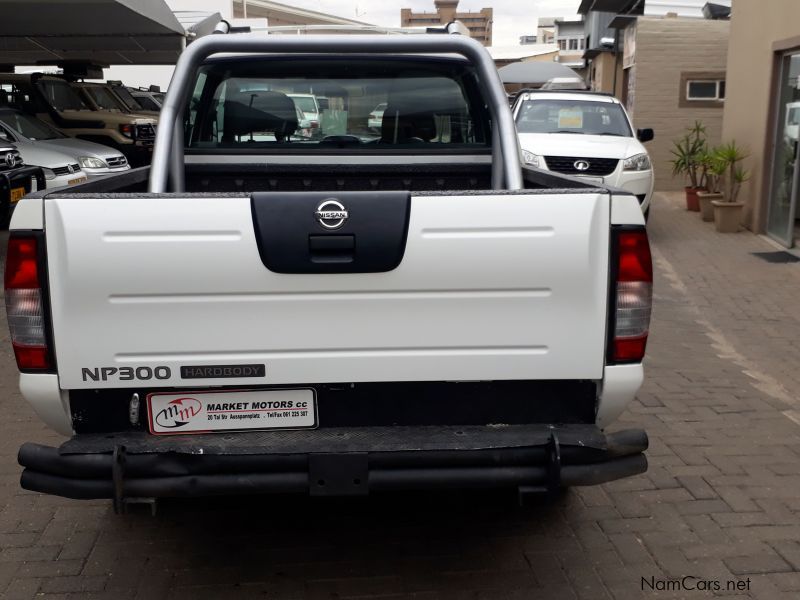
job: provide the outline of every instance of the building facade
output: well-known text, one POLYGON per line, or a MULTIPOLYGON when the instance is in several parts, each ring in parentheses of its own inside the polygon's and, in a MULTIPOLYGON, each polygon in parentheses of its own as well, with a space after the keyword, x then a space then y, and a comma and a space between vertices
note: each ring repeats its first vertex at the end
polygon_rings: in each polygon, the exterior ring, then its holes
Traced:
POLYGON ((671 166, 673 141, 681 137, 687 128, 700 120, 706 128, 710 145, 721 143, 726 89, 726 75, 730 21, 667 16, 663 17, 637 17, 622 32, 624 37, 622 99, 638 128, 654 128, 656 139, 647 145, 656 171, 656 190, 680 190, 686 185, 682 178, 672 177, 671 166))
POLYGON ((539 17, 537 24, 537 43, 544 43, 548 44, 555 43, 556 36, 555 17, 539 17))
POLYGON ((585 36, 584 23, 582 18, 573 18, 569 19, 555 19, 555 42, 559 48, 558 62, 578 71, 582 74, 581 70, 586 66, 583 57, 585 50, 585 36))
POLYGON ((750 153, 744 165, 751 176, 741 190, 741 200, 745 202, 745 225, 758 233, 765 233, 786 247, 800 246, 800 203, 798 199, 800 184, 800 162, 798 153, 800 125, 800 3, 795 0, 769 0, 769 7, 761 0, 736 0, 733 7, 731 25, 731 41, 728 57, 728 73, 723 126, 723 139, 736 141, 750 153))
POLYGON ((619 98, 622 94, 623 73, 622 66, 621 45, 619 29, 610 26, 617 16, 614 12, 591 10, 589 2, 584 2, 579 10, 584 16, 585 46, 586 50, 583 55, 586 65, 587 72, 586 79, 591 90, 612 93, 619 98))
POLYGON ((414 12, 409 8, 401 8, 401 27, 430 27, 449 23, 457 20, 462 22, 469 30, 472 38, 487 46, 492 46, 493 8, 483 8, 479 11, 473 12, 458 12, 459 0, 434 0, 436 12, 414 12))

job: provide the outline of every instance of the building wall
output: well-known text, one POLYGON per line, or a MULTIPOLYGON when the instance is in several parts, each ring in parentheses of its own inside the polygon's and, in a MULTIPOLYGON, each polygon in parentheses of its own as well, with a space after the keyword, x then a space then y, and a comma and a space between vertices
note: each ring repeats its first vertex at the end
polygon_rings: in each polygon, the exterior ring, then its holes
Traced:
POLYGON ((422 12, 416 13, 408 8, 401 8, 401 27, 427 27, 445 24, 457 20, 461 21, 470 31, 471 37, 486 46, 492 46, 493 8, 483 8, 479 11, 473 12, 461 12, 457 11, 458 0, 434 0, 436 12, 422 12))
POLYGON ((695 106, 681 107, 681 101, 685 93, 685 81, 682 86, 682 73, 721 72, 726 70, 730 22, 687 18, 640 17, 635 26, 635 51, 627 60, 634 64, 626 70, 625 79, 630 85, 627 94, 627 104, 637 128, 654 128, 656 139, 647 145, 656 171, 656 188, 660 190, 680 190, 685 184, 682 178, 673 178, 671 172, 672 142, 683 134, 697 120, 702 121, 707 128, 710 145, 720 143, 722 136, 723 102, 712 108, 695 106))
POLYGON ((769 0, 769 9, 765 9, 764 0, 736 0, 733 7, 731 26, 731 41, 728 57, 728 78, 723 133, 726 140, 734 139, 749 150, 750 156, 744 166, 751 172, 751 179, 743 186, 740 198, 745 202, 745 224, 756 232, 765 232, 766 222, 772 161, 774 120, 773 94, 777 94, 777 88, 773 89, 773 82, 777 83, 776 51, 800 46, 800 3, 796 0, 769 0))
POLYGON ((603 52, 591 60, 590 64, 588 68, 589 74, 587 78, 591 85, 591 89, 598 92, 613 93, 617 98, 621 98, 623 94, 623 86, 624 76, 620 57, 619 65, 613 52, 603 52), (616 88, 614 88, 615 79, 614 76, 615 67, 617 71, 616 88))

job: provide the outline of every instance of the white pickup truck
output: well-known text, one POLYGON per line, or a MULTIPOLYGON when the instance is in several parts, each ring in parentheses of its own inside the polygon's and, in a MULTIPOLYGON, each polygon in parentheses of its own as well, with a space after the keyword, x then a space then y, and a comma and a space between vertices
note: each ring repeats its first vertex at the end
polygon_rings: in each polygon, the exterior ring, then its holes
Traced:
POLYGON ((163 109, 152 165, 61 191, 29 195, 15 208, 4 275, 7 312, 23 395, 47 425, 69 437, 58 449, 28 442, 19 451, 23 488, 73 498, 113 498, 121 508, 132 498, 286 492, 344 496, 405 489, 510 487, 524 494, 608 481, 645 472, 647 437, 642 430, 606 432, 641 386, 651 304, 652 266, 642 212, 634 195, 522 166, 511 113, 494 65, 483 47, 463 35, 211 36, 193 43, 181 57, 163 109), (344 132, 316 139, 294 136, 298 114, 289 95, 311 90, 327 97, 344 132), (386 103, 379 133, 367 127, 370 110, 386 103))

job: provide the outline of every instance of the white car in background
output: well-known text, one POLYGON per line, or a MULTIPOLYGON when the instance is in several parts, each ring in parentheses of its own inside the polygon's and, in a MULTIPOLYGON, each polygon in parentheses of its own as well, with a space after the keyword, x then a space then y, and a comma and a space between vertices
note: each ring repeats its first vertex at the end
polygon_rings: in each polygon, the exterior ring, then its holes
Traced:
POLYGON ((15 144, 27 164, 45 167, 48 188, 79 183, 76 179, 122 172, 130 169, 127 159, 118 150, 99 144, 67 136, 36 117, 15 109, 0 108, 0 137, 15 144), (55 159, 51 153, 57 153, 59 160, 55 159), (74 173, 68 172, 71 164, 74 173))
POLYGON ((387 107, 387 103, 381 103, 375 107, 368 117, 368 125, 369 129, 374 130, 380 132, 382 125, 383 115, 387 107))
POLYGON ((525 162, 530 166, 581 178, 628 191, 636 196, 647 219, 654 186, 654 172, 650 158, 643 144, 654 138, 653 129, 634 130, 630 118, 621 103, 613 96, 592 92, 570 92, 540 91, 521 94, 514 105, 513 113, 525 162))
POLYGON ((320 126, 320 108, 315 95, 311 94, 288 94, 288 97, 292 99, 297 107, 303 112, 305 119, 309 122, 311 130, 318 131, 320 126))

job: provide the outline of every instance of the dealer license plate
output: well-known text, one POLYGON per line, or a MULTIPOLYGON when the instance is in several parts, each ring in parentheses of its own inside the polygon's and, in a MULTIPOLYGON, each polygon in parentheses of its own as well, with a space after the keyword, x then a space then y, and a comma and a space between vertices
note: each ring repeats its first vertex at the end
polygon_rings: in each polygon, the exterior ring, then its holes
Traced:
POLYGON ((219 431, 289 429, 312 428, 316 426, 316 398, 314 389, 281 389, 271 390, 165 393, 154 393, 147 396, 150 432, 157 435, 203 433, 219 431))
POLYGON ((10 201, 12 204, 16 203, 24 197, 25 193, 25 187, 19 187, 17 188, 12 188, 10 192, 10 201))

